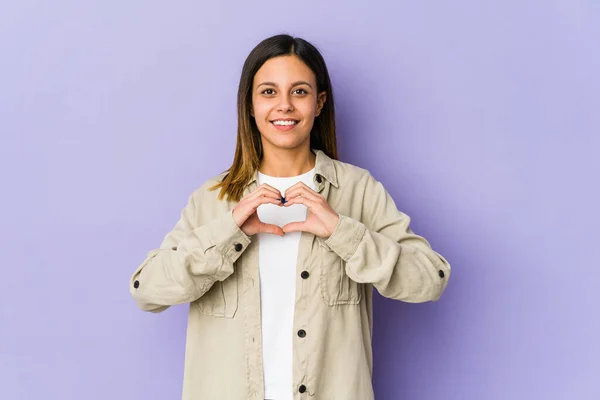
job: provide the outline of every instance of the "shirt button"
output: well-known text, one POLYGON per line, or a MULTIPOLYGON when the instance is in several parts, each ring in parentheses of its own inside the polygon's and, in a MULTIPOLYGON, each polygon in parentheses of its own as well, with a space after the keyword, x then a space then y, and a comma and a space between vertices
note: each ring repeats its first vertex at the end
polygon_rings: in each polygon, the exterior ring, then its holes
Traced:
POLYGON ((305 330, 302 329, 298 331, 298 336, 302 338, 303 338, 307 335, 306 334, 305 330))
POLYGON ((301 274, 301 276, 303 279, 307 279, 309 276, 310 275, 309 272, 305 271, 304 270, 301 274))
POLYGON ((139 282, 137 279, 135 282, 134 280, 133 286, 136 290, 139 286, 139 282))
POLYGON ((445 276, 444 271, 440 270, 438 273, 438 274, 440 278, 444 278, 445 276))
POLYGON ((302 393, 306 392, 306 386, 304 385, 300 385, 299 388, 299 392, 302 393))
POLYGON ((238 251, 238 252, 242 250, 243 246, 242 244, 238 243, 236 243, 235 246, 235 250, 238 251))
POLYGON ((320 183, 321 183, 322 180, 320 175, 317 175, 316 178, 317 182, 320 183))

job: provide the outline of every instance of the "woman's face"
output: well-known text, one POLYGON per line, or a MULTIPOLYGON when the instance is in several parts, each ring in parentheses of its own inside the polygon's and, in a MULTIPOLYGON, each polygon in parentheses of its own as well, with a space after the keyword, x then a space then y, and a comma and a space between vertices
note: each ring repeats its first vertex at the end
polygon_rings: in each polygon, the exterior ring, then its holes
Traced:
POLYGON ((310 133, 313 126, 315 117, 319 115, 326 99, 326 92, 317 93, 315 74, 297 57, 292 55, 273 58, 264 63, 254 76, 252 94, 252 103, 251 114, 255 119, 263 141, 263 147, 273 146, 279 148, 293 149, 310 142, 310 133))

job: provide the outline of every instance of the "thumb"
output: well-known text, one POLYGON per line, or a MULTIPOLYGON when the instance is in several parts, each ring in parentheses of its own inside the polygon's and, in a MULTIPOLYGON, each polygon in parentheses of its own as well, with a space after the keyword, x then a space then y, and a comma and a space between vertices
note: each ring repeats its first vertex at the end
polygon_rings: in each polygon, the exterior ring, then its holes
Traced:
POLYGON ((282 228, 277 225, 271 224, 262 223, 260 231, 263 233, 268 233, 277 235, 282 236, 284 236, 284 232, 283 232, 282 228))
POLYGON ((292 222, 283 226, 282 230, 286 233, 291 232, 298 231, 302 231, 304 226, 305 222, 292 222))

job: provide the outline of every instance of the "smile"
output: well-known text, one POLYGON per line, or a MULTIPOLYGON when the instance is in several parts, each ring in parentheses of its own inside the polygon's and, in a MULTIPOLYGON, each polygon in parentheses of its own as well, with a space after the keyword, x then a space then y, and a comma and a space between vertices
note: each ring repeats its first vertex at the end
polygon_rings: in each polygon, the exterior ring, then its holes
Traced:
POLYGON ((297 124, 299 122, 295 120, 275 120, 270 122, 277 126, 292 126, 297 124))

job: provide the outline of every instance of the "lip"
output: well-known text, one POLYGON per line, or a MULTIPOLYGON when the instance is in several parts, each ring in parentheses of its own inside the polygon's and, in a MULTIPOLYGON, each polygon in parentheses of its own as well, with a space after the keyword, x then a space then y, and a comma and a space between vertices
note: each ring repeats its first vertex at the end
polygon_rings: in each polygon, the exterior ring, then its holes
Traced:
POLYGON ((277 118, 269 121, 272 123, 276 121, 294 121, 298 122, 300 121, 293 118, 277 118))
POLYGON ((282 132, 285 132, 293 130, 298 124, 299 122, 300 121, 292 118, 279 118, 277 119, 271 120, 270 123, 278 130, 282 132), (297 124, 289 125, 275 125, 274 122, 277 121, 295 121, 296 123, 297 124))

